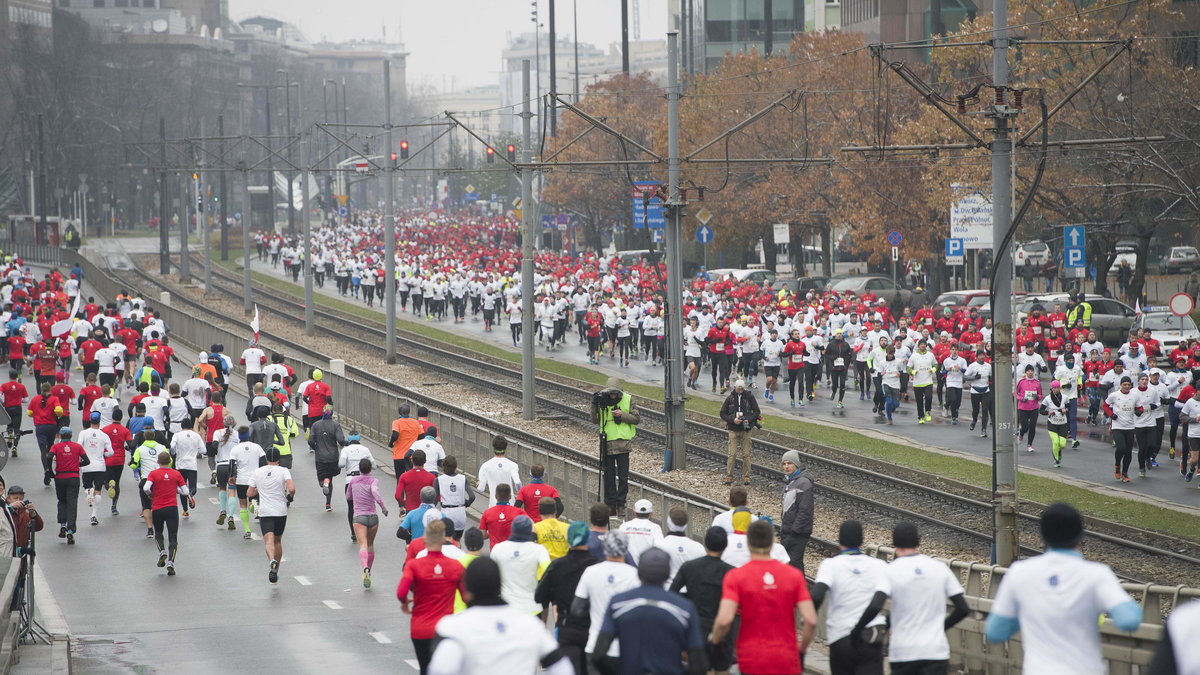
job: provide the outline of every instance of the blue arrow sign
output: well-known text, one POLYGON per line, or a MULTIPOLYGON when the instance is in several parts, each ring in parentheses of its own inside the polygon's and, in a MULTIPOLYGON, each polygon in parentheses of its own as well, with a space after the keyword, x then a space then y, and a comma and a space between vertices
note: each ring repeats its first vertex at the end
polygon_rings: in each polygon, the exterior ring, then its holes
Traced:
POLYGON ((703 245, 707 245, 712 242, 714 234, 712 228, 705 226, 700 226, 696 231, 696 238, 699 243, 703 245))
POLYGON ((349 212, 347 208, 343 206, 344 207, 340 207, 338 211, 339 215, 343 217, 348 216, 349 212))
POLYGON ((1086 234, 1084 226, 1079 225, 1064 227, 1064 239, 1063 262, 1064 268, 1086 268, 1086 234))
POLYGON ((900 246, 903 242, 903 235, 898 231, 893 230, 888 233, 887 238, 887 242, 892 246, 900 246))

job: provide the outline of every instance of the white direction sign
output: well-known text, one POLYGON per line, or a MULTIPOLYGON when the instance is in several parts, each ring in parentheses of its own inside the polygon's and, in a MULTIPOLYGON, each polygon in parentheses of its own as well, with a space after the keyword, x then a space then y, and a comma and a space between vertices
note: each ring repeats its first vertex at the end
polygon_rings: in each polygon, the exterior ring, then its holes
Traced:
POLYGON ((958 184, 952 184, 956 200, 951 204, 950 223, 950 238, 961 239, 965 249, 989 249, 993 247, 992 206, 990 199, 978 190, 958 184))
POLYGON ((790 228, 789 224, 784 223, 782 224, 773 224, 773 240, 775 244, 786 244, 790 242, 790 228))

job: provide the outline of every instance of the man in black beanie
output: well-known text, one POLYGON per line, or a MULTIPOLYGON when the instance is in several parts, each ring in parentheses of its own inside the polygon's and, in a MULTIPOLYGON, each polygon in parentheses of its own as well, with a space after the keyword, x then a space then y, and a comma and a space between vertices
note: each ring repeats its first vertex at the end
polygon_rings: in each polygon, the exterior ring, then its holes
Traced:
POLYGON ((877 615, 890 596, 892 602, 890 618, 891 633, 887 651, 892 675, 947 675, 950 652, 945 632, 970 614, 970 610, 965 600, 964 591, 955 573, 945 564, 919 552, 920 536, 916 525, 910 522, 899 522, 893 530, 894 559, 887 567, 869 604, 850 633, 852 639, 857 639, 877 615), (944 611, 947 598, 953 603, 954 608, 948 616, 944 611))
POLYGON ((1076 509, 1066 503, 1055 503, 1043 510, 1040 526, 1046 551, 1041 555, 1014 563, 1002 579, 986 623, 985 636, 989 642, 1002 643, 1022 631, 1024 672, 1105 673, 1107 668, 1102 658, 1097 617, 1107 613, 1118 628, 1127 631, 1137 630, 1142 620, 1142 609, 1121 587, 1118 579, 1106 564, 1084 560, 1078 548, 1084 533, 1082 517, 1076 509))
POLYGON ((875 557, 862 554, 863 530, 861 523, 855 520, 846 520, 840 526, 838 539, 840 554, 820 562, 815 582, 810 592, 817 610, 827 597, 830 603, 826 615, 826 640, 829 647, 830 668, 833 675, 883 675, 883 654, 882 650, 884 618, 877 615, 866 624, 865 630, 852 635, 851 631, 871 601, 880 582, 887 572, 887 563, 875 557))
MULTIPOLYGON (((728 534, 722 526, 714 525, 707 530, 704 541, 705 556, 682 563, 673 580, 670 590, 681 594, 695 605, 700 621, 702 635, 709 635, 718 612, 722 592, 722 586, 725 574, 735 568, 722 560, 722 555, 728 545, 728 534)), ((733 665, 733 631, 718 645, 706 643, 705 647, 710 669, 718 675, 725 675, 733 665)))
POLYGON ((489 557, 481 557, 471 562, 464 573, 465 599, 469 608, 461 613, 445 616, 437 625, 438 644, 427 670, 428 675, 484 675, 490 673, 515 673, 536 672, 540 666, 547 675, 570 675, 575 671, 568 659, 562 658, 555 641, 538 617, 508 605, 501 599, 501 574, 498 564, 489 557))
POLYGON ((670 574, 670 556, 659 548, 649 548, 639 558, 638 575, 642 586, 614 595, 606 611, 593 653, 593 664, 605 675, 614 675, 621 672, 703 675, 707 670, 698 614, 692 602, 663 588, 670 574), (608 649, 614 638, 620 641, 620 658, 609 656, 608 649), (686 670, 678 655, 688 653, 686 670))

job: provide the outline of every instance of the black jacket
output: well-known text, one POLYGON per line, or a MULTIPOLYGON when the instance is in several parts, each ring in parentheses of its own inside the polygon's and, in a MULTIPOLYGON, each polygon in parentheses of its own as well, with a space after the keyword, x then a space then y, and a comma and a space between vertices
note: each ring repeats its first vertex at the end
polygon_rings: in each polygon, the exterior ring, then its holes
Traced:
POLYGON ((751 392, 747 391, 739 394, 735 389, 726 397, 720 412, 720 416, 727 424, 729 430, 743 430, 742 424, 734 424, 734 420, 740 410, 743 420, 756 420, 760 418, 761 414, 759 406, 755 398, 751 392))
POLYGON ((599 562, 589 551, 572 549, 564 556, 553 561, 547 568, 535 591, 535 601, 544 605, 552 603, 556 609, 556 625, 559 629, 559 641, 566 644, 586 645, 589 625, 578 626, 567 621, 578 582, 585 569, 599 562))

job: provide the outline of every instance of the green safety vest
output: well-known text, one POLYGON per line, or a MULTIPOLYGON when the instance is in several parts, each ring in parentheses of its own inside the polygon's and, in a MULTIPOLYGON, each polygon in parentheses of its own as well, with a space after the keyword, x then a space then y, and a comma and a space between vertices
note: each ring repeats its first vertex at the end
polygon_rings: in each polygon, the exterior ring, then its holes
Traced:
POLYGON ((154 377, 157 373, 153 368, 146 366, 142 366, 137 373, 136 383, 138 384, 145 383, 149 385, 153 384, 155 378, 154 377))
POLYGON ((277 426, 283 439, 283 444, 274 444, 274 448, 279 450, 281 455, 291 455, 290 440, 299 435, 299 428, 294 418, 286 414, 272 414, 271 419, 277 426))
POLYGON ((1082 301, 1069 312, 1067 321, 1069 326, 1073 326, 1077 320, 1082 320, 1082 325, 1086 328, 1090 328, 1091 322, 1092 307, 1088 301, 1082 301))
MULTIPOLYGON (((636 433, 636 427, 630 424, 618 423, 614 420, 610 418, 605 424, 603 429, 606 439, 610 441, 619 440, 629 440, 635 437, 636 433)), ((628 393, 624 393, 617 407, 624 413, 628 413, 631 408, 632 396, 628 393)))

